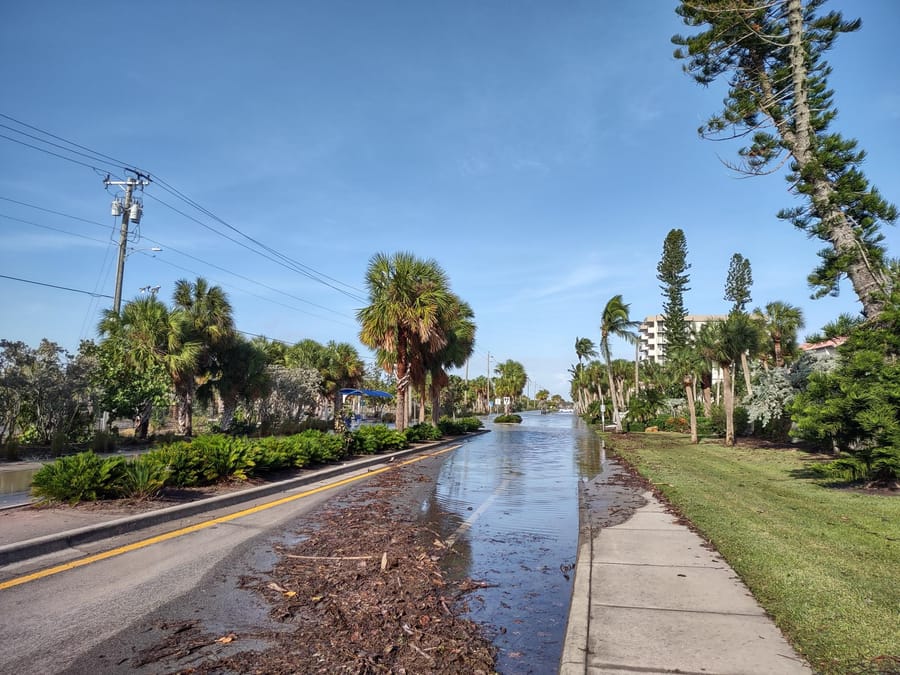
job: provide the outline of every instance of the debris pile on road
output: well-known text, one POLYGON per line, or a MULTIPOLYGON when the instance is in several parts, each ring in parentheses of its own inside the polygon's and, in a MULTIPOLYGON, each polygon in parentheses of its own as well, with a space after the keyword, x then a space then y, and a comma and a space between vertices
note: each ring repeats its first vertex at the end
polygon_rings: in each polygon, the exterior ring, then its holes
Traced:
MULTIPOLYGON (((476 624, 459 616, 458 601, 465 592, 479 587, 477 583, 450 583, 443 575, 438 562, 449 550, 409 514, 392 506, 392 497, 417 477, 413 468, 389 472, 373 480, 365 490, 354 493, 350 503, 334 505, 302 534, 307 538, 292 548, 281 551, 280 560, 266 579, 246 579, 245 584, 263 594, 272 607, 271 616, 286 627, 265 637, 270 647, 263 652, 246 651, 182 672, 309 673, 494 673, 495 649, 476 624)), ((238 633, 233 644, 242 640, 238 633)))

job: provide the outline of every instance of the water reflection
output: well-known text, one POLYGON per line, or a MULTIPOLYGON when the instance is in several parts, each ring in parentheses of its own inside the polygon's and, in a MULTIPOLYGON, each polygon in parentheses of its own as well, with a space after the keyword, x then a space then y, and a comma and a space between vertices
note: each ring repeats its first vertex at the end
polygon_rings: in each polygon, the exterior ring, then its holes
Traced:
POLYGON ((32 479, 38 469, 32 468, 24 469, 11 469, 0 471, 0 495, 19 493, 26 493, 30 490, 32 479))
POLYGON ((423 515, 444 539, 454 541, 453 555, 447 557, 447 573, 458 578, 469 577, 489 585, 467 595, 470 617, 495 631, 495 643, 500 650, 497 667, 500 673, 545 673, 557 671, 571 595, 570 571, 576 559, 578 532, 578 483, 581 477, 593 478, 602 468, 599 439, 575 416, 527 414, 520 425, 490 425, 491 432, 466 443, 444 462, 433 500, 423 506, 423 515))

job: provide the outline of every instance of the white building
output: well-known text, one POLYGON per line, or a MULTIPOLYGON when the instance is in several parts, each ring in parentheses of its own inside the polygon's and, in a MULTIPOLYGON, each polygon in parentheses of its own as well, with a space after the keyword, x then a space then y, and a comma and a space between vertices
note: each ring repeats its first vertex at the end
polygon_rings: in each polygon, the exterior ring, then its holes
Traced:
MULTIPOLYGON (((666 345, 664 319, 663 315, 647 316, 639 327, 639 357, 640 361, 649 360, 662 364, 665 360, 664 351, 666 345)), ((690 330, 695 334, 707 323, 715 321, 723 321, 728 317, 724 315, 687 315, 685 319, 690 330)))

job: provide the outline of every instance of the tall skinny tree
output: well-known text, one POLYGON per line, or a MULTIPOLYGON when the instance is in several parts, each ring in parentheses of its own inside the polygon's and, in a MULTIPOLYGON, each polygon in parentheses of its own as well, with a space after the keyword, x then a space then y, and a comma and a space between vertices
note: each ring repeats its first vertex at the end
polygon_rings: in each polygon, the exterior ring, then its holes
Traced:
POLYGON ((689 328, 686 318, 687 313, 684 302, 684 294, 688 289, 687 284, 689 280, 688 270, 686 238, 682 229, 671 229, 664 241, 662 257, 657 266, 657 278, 661 283, 664 299, 663 307, 665 338, 664 352, 681 349, 688 345, 690 339, 689 328))
POLYGON ((616 426, 616 431, 621 432, 622 428, 622 422, 615 392, 612 361, 609 342, 612 335, 623 339, 632 344, 638 339, 633 330, 639 325, 637 321, 632 321, 629 316, 630 304, 624 303, 621 293, 612 297, 605 306, 602 313, 600 326, 601 332, 600 348, 606 363, 611 402, 613 406, 613 419, 616 426))
POLYGON ((804 205, 783 210, 777 215, 827 245, 819 252, 821 262, 807 278, 815 297, 838 294, 840 281, 847 276, 867 318, 881 313, 890 285, 880 224, 896 222, 898 211, 867 180, 860 167, 866 155, 854 141, 828 129, 837 113, 826 78, 832 71, 823 57, 841 34, 859 30, 861 20, 845 21, 839 12, 819 13, 823 0, 684 0, 675 10, 686 25, 701 31, 691 36, 674 35, 675 56, 685 61, 684 70, 705 87, 723 76, 729 83, 723 111, 712 116, 698 131, 705 138, 748 138, 748 144, 739 151, 740 161, 730 167, 748 176, 771 173, 788 164, 787 180, 804 205))
MULTIPOLYGON (((751 300, 752 273, 749 259, 744 258, 740 253, 734 253, 731 259, 726 280, 724 299, 732 301, 731 313, 745 313, 745 307, 751 300)), ((752 395, 752 385, 747 351, 741 354, 741 364, 747 393, 752 395)))

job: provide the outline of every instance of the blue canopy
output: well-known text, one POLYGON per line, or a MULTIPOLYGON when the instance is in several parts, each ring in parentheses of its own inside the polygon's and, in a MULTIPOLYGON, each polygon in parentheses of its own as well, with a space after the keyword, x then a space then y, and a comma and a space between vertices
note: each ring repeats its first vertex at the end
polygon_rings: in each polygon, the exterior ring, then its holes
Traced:
POLYGON ((345 388, 340 390, 340 393, 344 396, 352 396, 356 395, 361 396, 367 396, 381 398, 391 398, 393 395, 387 392, 378 390, 345 388))

